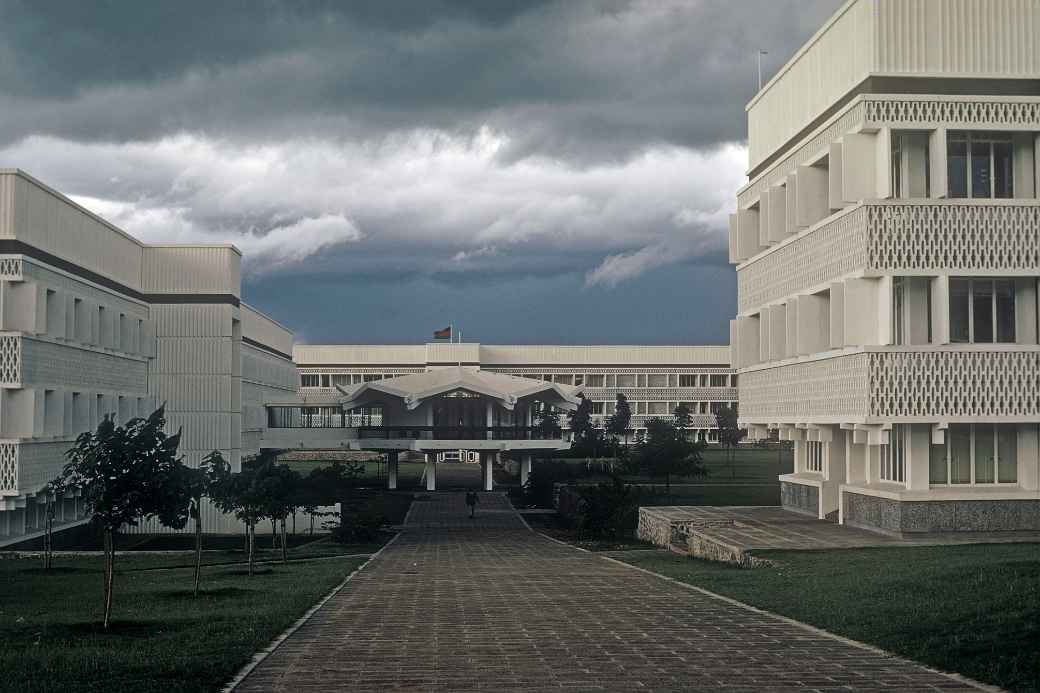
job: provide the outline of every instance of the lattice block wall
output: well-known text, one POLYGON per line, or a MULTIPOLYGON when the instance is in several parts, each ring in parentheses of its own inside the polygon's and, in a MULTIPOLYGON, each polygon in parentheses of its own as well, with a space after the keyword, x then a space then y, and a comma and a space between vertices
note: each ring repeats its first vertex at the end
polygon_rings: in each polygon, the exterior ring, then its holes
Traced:
POLYGON ((823 419, 845 418, 849 420, 861 420, 868 414, 868 354, 861 353, 850 355, 741 373, 739 409, 741 420, 751 423, 802 422, 823 419))
POLYGON ((0 280, 14 281, 23 279, 23 269, 21 257, 2 256, 0 259, 0 280))
POLYGON ((873 417, 893 418, 904 417, 925 417, 939 419, 962 417, 1040 417, 1040 352, 990 352, 934 351, 930 352, 887 352, 870 354, 871 391, 870 396, 870 412, 873 417))
POLYGON ((872 126, 909 126, 922 127, 926 125, 969 128, 988 127, 1012 129, 1016 127, 1034 129, 1040 120, 1040 101, 955 100, 923 99, 866 99, 863 103, 865 124, 872 126))
POLYGON ((22 343, 20 337, 6 335, 0 337, 0 382, 7 384, 15 384, 22 382, 21 363, 21 349, 22 343))
POLYGON ((751 310, 773 300, 789 296, 853 271, 863 269, 867 264, 867 213, 865 207, 857 207, 787 244, 779 247, 738 271, 738 305, 741 312, 751 310))
POLYGON ((19 447, 17 443, 9 442, 2 442, 0 445, 0 491, 16 491, 18 488, 18 459, 19 447))
POLYGON ((879 270, 906 271, 938 270, 951 271, 1023 271, 1040 274, 1040 205, 1027 203, 1003 204, 959 203, 946 202, 922 204, 879 204, 866 206, 870 268, 879 270))

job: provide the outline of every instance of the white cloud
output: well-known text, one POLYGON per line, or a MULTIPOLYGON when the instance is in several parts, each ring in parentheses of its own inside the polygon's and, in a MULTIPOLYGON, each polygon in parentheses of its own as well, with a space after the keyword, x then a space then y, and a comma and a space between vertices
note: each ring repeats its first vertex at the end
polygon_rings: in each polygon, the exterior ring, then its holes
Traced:
POLYGON ((685 260, 721 248, 736 188, 742 183, 746 152, 741 146, 729 145, 703 152, 672 146, 651 147, 630 159, 580 168, 543 156, 504 161, 500 155, 510 142, 509 134, 482 127, 468 135, 434 130, 414 130, 363 141, 306 138, 256 146, 185 134, 149 142, 81 143, 47 137, 30 137, 0 151, 0 164, 22 167, 143 240, 155 242, 233 242, 246 253, 246 271, 260 273, 293 267, 305 260, 337 253, 363 253, 365 257, 400 258, 404 272, 449 267, 510 270, 511 254, 573 259, 580 272, 607 258, 586 277, 589 283, 617 283, 669 262, 685 260))

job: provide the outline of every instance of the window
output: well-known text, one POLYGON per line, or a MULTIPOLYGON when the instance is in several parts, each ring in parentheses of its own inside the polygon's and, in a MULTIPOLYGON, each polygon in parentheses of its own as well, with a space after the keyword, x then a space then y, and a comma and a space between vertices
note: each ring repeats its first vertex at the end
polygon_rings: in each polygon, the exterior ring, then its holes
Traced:
POLYGON ((554 382, 560 384, 570 385, 574 384, 574 376, 569 374, 558 374, 554 376, 554 382))
POLYGON ((647 382, 648 387, 668 387, 668 378, 667 374, 652 374, 647 376, 648 381, 647 382))
POLYGON ((893 196, 897 198, 927 198, 929 194, 929 137, 928 133, 898 132, 892 135, 891 175, 893 196))
POLYGON ((1017 430, 1015 424, 954 424, 946 431, 945 442, 940 445, 932 445, 930 451, 929 481, 932 485, 1017 484, 1017 430))
POLYGON ((724 374, 712 374, 710 377, 710 387, 728 387, 728 376, 724 374))
POLYGON ((692 374, 679 374, 679 387, 692 388, 697 386, 697 376, 692 374))
POLYGON ((605 414, 606 405, 607 403, 603 401, 592 401, 591 413, 595 415, 601 415, 605 414))
POLYGON ((637 387, 646 387, 646 374, 638 374, 637 377, 637 387))
POLYGON ((625 374, 621 375, 617 375, 617 388, 629 388, 636 387, 636 376, 632 374, 625 374))
POLYGON ((575 374, 574 379, 574 386, 582 386, 585 382, 585 376, 582 374, 575 374))
POLYGON ((731 382, 731 387, 735 387, 734 388, 738 387, 738 375, 734 374, 730 376, 731 382))
POLYGON ((331 376, 327 374, 321 374, 321 387, 326 388, 331 388, 331 376))
POLYGON ((316 374, 301 374, 301 387, 320 387, 320 376, 316 374))
POLYGON ((668 402, 647 402, 647 415, 664 416, 669 414, 668 402))
POLYGON ((880 447, 880 465, 879 476, 882 481, 905 483, 905 477, 907 434, 905 425, 894 425, 889 434, 889 443, 880 447))
POLYGON ((966 132, 950 132, 948 138, 948 174, 949 196, 953 198, 1011 198, 1013 194, 1013 156, 1011 135, 1002 133, 966 132))
POLYGON ((806 470, 810 472, 822 473, 823 469, 823 443, 818 441, 806 441, 806 470))
POLYGON ((709 403, 709 410, 711 414, 717 414, 724 408, 726 408, 727 404, 726 402, 714 401, 709 403))
POLYGON ((348 374, 336 374, 332 376, 332 382, 333 386, 349 386, 351 383, 351 376, 348 374))
POLYGON ((1014 280, 950 278, 950 338, 953 343, 1015 343, 1015 287, 1014 280))
POLYGON ((586 387, 604 387, 605 376, 601 374, 598 375, 592 374, 585 376, 585 383, 586 387))
POLYGON ((363 374, 363 382, 372 382, 377 381, 383 379, 383 376, 380 374, 363 374))

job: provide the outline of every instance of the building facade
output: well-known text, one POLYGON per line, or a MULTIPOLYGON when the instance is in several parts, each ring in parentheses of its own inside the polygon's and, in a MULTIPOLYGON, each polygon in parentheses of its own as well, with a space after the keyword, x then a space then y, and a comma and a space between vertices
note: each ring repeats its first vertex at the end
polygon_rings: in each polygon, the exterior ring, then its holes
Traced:
POLYGON ((795 472, 781 478, 784 506, 844 523, 894 533, 1040 529, 1040 347, 1038 343, 1037 281, 1040 276, 1040 204, 1037 193, 1040 122, 1040 4, 1023 0, 849 0, 748 104, 749 182, 740 192, 730 228, 730 257, 738 273, 738 315, 731 325, 732 359, 740 374, 740 420, 758 438, 777 430, 783 439, 795 441, 795 472))
POLYGON ((337 393, 336 387, 348 389, 359 384, 455 366, 578 387, 593 404, 594 419, 601 427, 606 416, 613 412, 617 394, 624 394, 631 405, 633 439, 644 431, 647 419, 670 416, 679 403, 685 403, 693 414, 693 427, 708 441, 717 442, 714 414, 723 406, 737 406, 737 375, 729 364, 729 349, 724 346, 610 346, 486 345, 475 343, 436 342, 416 345, 297 345, 292 353, 299 370, 301 395, 312 399, 337 393))
MULTIPOLYGON (((119 422, 146 415, 165 402, 169 431, 183 430, 180 450, 188 464, 195 465, 209 452, 219 449, 236 468, 244 455, 258 452, 264 400, 294 394, 297 382, 290 331, 240 301, 240 251, 228 245, 195 246, 143 244, 20 170, 0 170, 0 505, 0 542, 10 542, 43 529, 45 502, 37 493, 64 467, 64 454, 79 433, 94 428, 105 415, 114 415, 119 422)), ((76 497, 58 500, 58 523, 75 522, 82 516, 76 497)))

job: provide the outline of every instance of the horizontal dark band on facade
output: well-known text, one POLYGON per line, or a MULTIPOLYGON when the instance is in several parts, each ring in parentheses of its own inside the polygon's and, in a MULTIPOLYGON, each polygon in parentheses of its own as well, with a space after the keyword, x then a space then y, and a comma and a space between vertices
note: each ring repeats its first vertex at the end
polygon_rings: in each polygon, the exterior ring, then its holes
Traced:
MULTIPOLYGON (((484 364, 477 362, 462 362, 464 366, 468 365, 479 366, 483 369, 510 369, 515 370, 539 368, 543 369, 562 368, 569 369, 592 368, 664 368, 668 369, 677 368, 709 368, 736 371, 728 364, 616 364, 546 364, 514 365, 484 364)), ((407 364, 353 364, 339 363, 321 364, 297 363, 298 368, 421 368, 428 366, 458 365, 458 362, 437 363, 407 364)))
POLYGON ((1040 79, 998 79, 895 77, 873 76, 863 80, 807 125, 786 141, 761 162, 748 172, 748 181, 753 183, 755 178, 788 153, 793 145, 806 137, 858 96, 868 94, 930 95, 953 96, 1040 96, 1040 79))
POLYGON ((209 294, 143 293, 110 278, 87 269, 17 239, 0 239, 0 254, 21 254, 55 267, 70 274, 143 302, 155 304, 228 304, 238 307, 241 299, 232 294, 209 294))
POLYGON ((292 356, 255 340, 242 336, 242 342, 258 349, 287 360, 292 361, 292 356))

